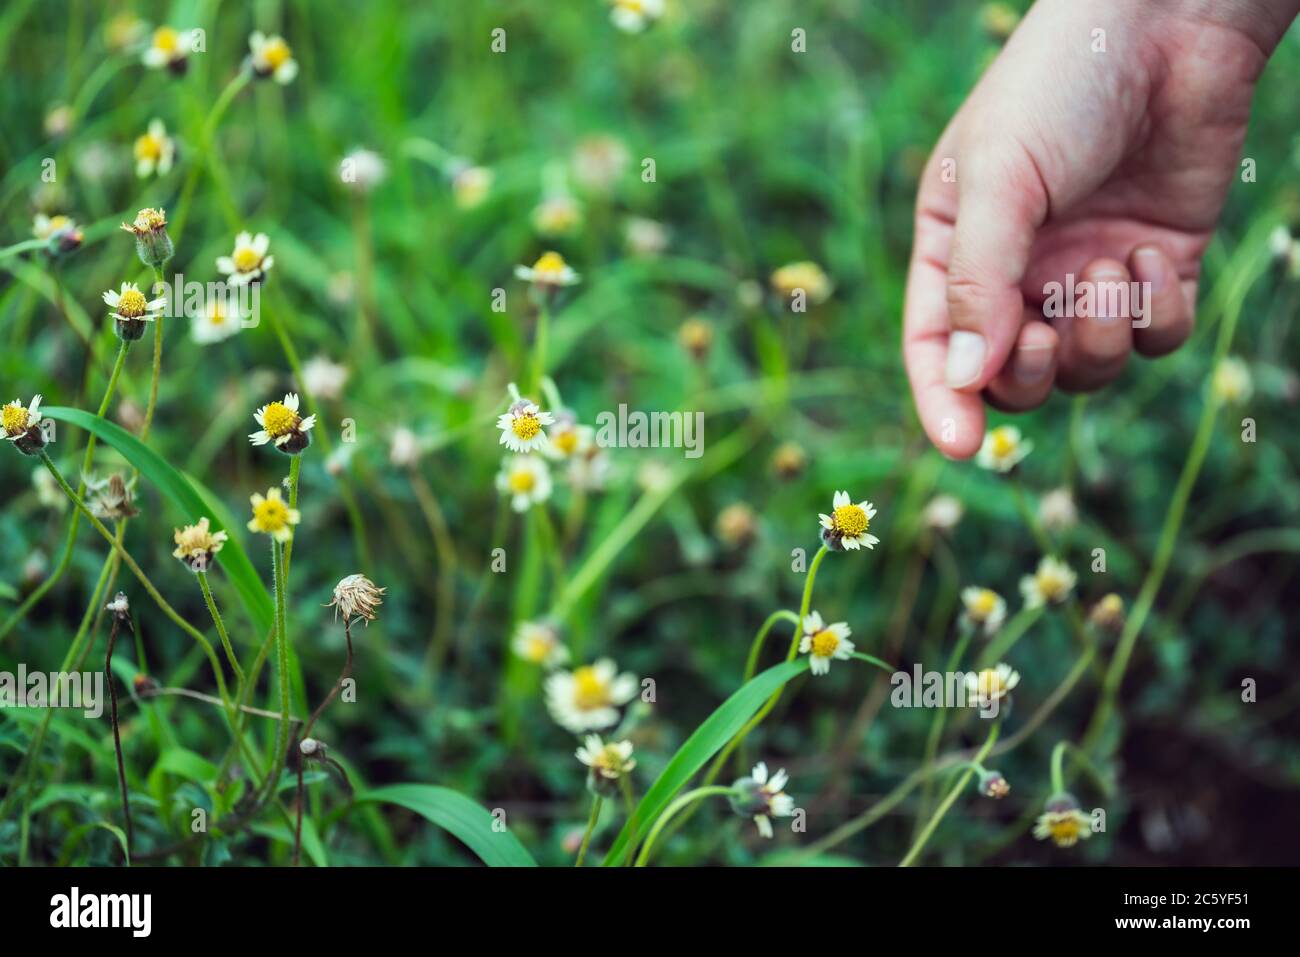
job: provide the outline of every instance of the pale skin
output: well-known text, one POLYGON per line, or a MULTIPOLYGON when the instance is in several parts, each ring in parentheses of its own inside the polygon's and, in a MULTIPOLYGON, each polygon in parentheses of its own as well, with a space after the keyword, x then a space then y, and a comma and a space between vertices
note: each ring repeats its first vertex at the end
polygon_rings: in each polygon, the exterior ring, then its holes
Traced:
POLYGON ((1192 331, 1201 260, 1239 166, 1256 80, 1300 7, 1294 0, 1038 0, 940 137, 920 182, 904 315, 903 353, 920 421, 931 441, 949 458, 967 459, 979 449, 986 427, 986 403, 1004 411, 1025 411, 1046 402, 1054 387, 1068 392, 1095 391, 1118 377, 1132 352, 1155 358, 1179 348, 1192 331), (1148 309, 1141 319, 1090 314, 1044 320, 1042 307, 1048 282, 1064 283, 1069 273, 1079 282, 1150 282, 1148 309), (1097 52, 1097 29, 1105 30, 1105 52, 1097 52))

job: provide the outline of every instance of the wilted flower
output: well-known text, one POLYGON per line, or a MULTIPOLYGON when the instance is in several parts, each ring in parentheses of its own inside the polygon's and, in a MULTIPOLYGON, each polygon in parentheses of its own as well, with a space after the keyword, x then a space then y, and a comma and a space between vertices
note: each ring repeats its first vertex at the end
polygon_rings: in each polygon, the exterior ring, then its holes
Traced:
POLYGON ((154 118, 150 123, 146 132, 135 140, 133 151, 136 162, 136 175, 141 178, 145 178, 157 172, 160 176, 168 173, 172 167, 176 150, 174 140, 167 135, 166 127, 161 119, 154 118))
POLYGON ((568 651, 560 641, 557 629, 551 624, 544 622, 524 621, 517 626, 511 644, 512 649, 517 656, 531 663, 549 668, 557 667, 567 662, 569 655, 568 651))
POLYGON ((998 800, 1004 798, 1009 794, 1011 789, 1009 783, 999 770, 985 770, 981 772, 978 784, 978 790, 982 795, 998 800))
POLYGON ((340 580, 333 590, 332 601, 324 607, 335 607, 335 621, 342 614, 346 626, 357 618, 365 619, 367 627, 370 621, 376 620, 375 608, 382 603, 382 595, 386 592, 386 588, 377 587, 375 583, 362 574, 351 574, 340 580))
POLYGON ((293 456, 301 452, 310 444, 310 430, 314 427, 316 416, 311 415, 304 418, 299 415, 299 396, 295 393, 287 393, 281 402, 271 402, 256 411, 254 417, 262 429, 249 435, 250 443, 258 446, 273 442, 277 450, 293 456))
POLYGON ((247 524, 248 530, 259 533, 268 534, 281 543, 287 542, 292 538, 293 526, 300 522, 301 516, 297 509, 290 508, 287 502, 282 498, 281 491, 278 487, 271 487, 265 497, 255 492, 250 498, 252 509, 252 518, 247 524))
POLYGON ((1080 809, 1077 801, 1069 793, 1059 793, 1048 800, 1044 813, 1039 816, 1033 831, 1034 837, 1039 840, 1050 839, 1059 847, 1070 847, 1091 836, 1091 819, 1080 809))
POLYGON ((553 413, 540 411, 536 404, 519 397, 517 392, 512 392, 515 397, 508 411, 498 417, 497 426, 501 433, 499 444, 505 445, 512 451, 519 453, 528 453, 535 450, 544 449, 549 442, 544 428, 555 421, 553 413))
POLYGON ((961 591, 961 598, 964 607, 963 616, 972 626, 983 629, 986 635, 992 635, 1000 628, 1005 618, 1006 602, 1002 597, 992 590, 975 586, 968 586, 961 591))
POLYGON ((507 458, 496 478, 496 486, 499 492, 509 496, 513 510, 520 513, 527 511, 532 506, 545 501, 550 497, 552 486, 549 468, 543 458, 526 455, 515 455, 507 458))
POLYGON ((923 513, 922 520, 926 526, 936 531, 945 532, 951 531, 960 521, 964 513, 964 508, 961 502, 952 496, 940 494, 934 497, 927 505, 923 513))
POLYGON ((1214 397, 1222 403, 1241 404, 1249 400, 1253 394, 1253 382, 1249 367, 1242 359, 1235 357, 1225 357, 1217 364, 1212 377, 1211 390, 1214 397))
POLYGON ((578 229, 582 222, 582 207, 574 197, 563 193, 559 193, 544 198, 532 212, 532 221, 534 228, 539 235, 550 237, 569 235, 578 229))
POLYGON ((142 53, 142 61, 145 66, 154 69, 166 67, 176 74, 184 73, 187 65, 187 56, 193 50, 194 36, 192 31, 180 31, 165 25, 154 30, 149 44, 142 53))
POLYGON ((249 61, 256 76, 263 78, 270 77, 282 85, 288 84, 297 76, 298 64, 293 58, 291 49, 282 37, 278 35, 267 36, 259 31, 254 31, 249 38, 250 56, 249 61))
POLYGON ((692 317, 683 322, 678 331, 678 340, 682 347, 697 361, 703 361, 708 355, 713 343, 713 327, 707 320, 697 317, 692 317))
POLYGON ((1005 663, 1000 663, 995 667, 966 675, 966 691, 968 702, 973 706, 986 710, 995 702, 1006 698, 1019 682, 1021 675, 1005 663))
POLYGON ((174 250, 172 242, 167 232, 167 221, 165 211, 160 208, 144 208, 139 211, 132 224, 122 224, 121 228, 131 233, 135 237, 138 256, 145 265, 152 267, 161 267, 172 257, 174 250))
POLYGON ((1063 562, 1051 556, 1045 556, 1041 560, 1034 575, 1022 577, 1020 587, 1026 607, 1032 608, 1064 602, 1069 596, 1077 580, 1076 574, 1063 562))
POLYGON ((664 0, 611 0, 611 22, 621 31, 634 34, 640 32, 651 22, 660 18, 664 11, 664 0))
POLYGON ((801 624, 802 634, 798 651, 810 655, 810 671, 815 675, 827 674, 832 660, 846 660, 851 657, 855 646, 849 639, 851 632, 846 622, 826 624, 817 611, 813 611, 804 617, 801 624))
POLYGON ((132 517, 138 514, 138 510, 133 506, 133 495, 131 485, 124 481, 120 474, 114 473, 105 479, 86 478, 86 486, 90 496, 88 505, 92 513, 101 519, 113 521, 132 517))
POLYGON ((42 418, 38 410, 43 397, 38 393, 25 408, 18 398, 0 408, 0 426, 4 432, 4 438, 12 443, 21 453, 29 455, 38 455, 46 444, 46 437, 40 425, 42 418))
POLYGON ((823 302, 830 296, 833 287, 829 279, 819 265, 810 261, 803 261, 788 264, 779 268, 772 273, 770 280, 773 289, 784 298, 790 298, 801 291, 809 301, 815 304, 823 302))
POLYGON ((1016 426, 1002 425, 987 432, 975 459, 976 464, 983 468, 1002 473, 1008 472, 1021 462, 1032 450, 1032 443, 1023 439, 1020 431, 1016 426))
POLYGON ((515 276, 533 284, 538 287, 551 288, 574 285, 580 280, 579 275, 569 266, 558 252, 549 251, 542 254, 532 267, 515 266, 515 276))
POLYGON ((236 238, 232 255, 218 257, 216 263, 218 271, 230 277, 229 282, 233 285, 243 285, 262 281, 274 264, 274 257, 267 255, 269 244, 269 237, 263 233, 259 233, 255 236, 246 231, 241 231, 236 238))
POLYGON ((341 397, 343 388, 349 377, 349 371, 346 366, 334 362, 324 356, 315 356, 305 362, 302 367, 303 385, 308 395, 318 399, 335 400, 341 397))
POLYGON ((1062 531, 1073 527, 1078 522, 1078 512, 1071 492, 1066 488, 1059 488, 1046 493, 1040 500, 1038 510, 1039 518, 1044 528, 1050 531, 1062 531))
POLYGON ((871 519, 875 518, 876 510, 872 504, 865 500, 856 504, 852 502, 847 491, 836 491, 833 498, 833 513, 829 515, 823 513, 819 514, 823 540, 827 546, 835 550, 867 548, 871 549, 880 542, 876 536, 868 534, 871 519))
POLYGON ((368 149, 358 148, 346 155, 341 162, 340 173, 342 183, 359 193, 367 193, 387 177, 387 166, 381 156, 368 149))
POLYGON ((557 671, 548 677, 545 684, 548 709, 558 724, 575 733, 601 729, 614 725, 619 719, 618 708, 632 700, 636 696, 638 685, 635 676, 629 673, 618 673, 616 664, 608 658, 580 667, 573 672, 557 671))
POLYGON ((223 547, 228 537, 224 530, 211 532, 209 519, 205 515, 196 523, 174 531, 174 542, 176 547, 172 554, 194 572, 206 572, 210 566, 214 557, 223 547))
POLYGON ((119 291, 109 290, 102 294, 103 301, 113 310, 110 314, 115 321, 115 332, 123 341, 137 341, 144 335, 147 322, 155 321, 163 312, 166 306, 166 296, 149 300, 135 283, 124 282, 119 291))
POLYGON ((748 777, 741 778, 733 784, 733 795, 730 800, 733 811, 743 817, 748 817, 752 819, 763 837, 771 839, 774 834, 770 818, 792 816, 794 812, 794 800, 783 791, 789 779, 784 769, 780 769, 769 777, 766 762, 758 762, 748 777))

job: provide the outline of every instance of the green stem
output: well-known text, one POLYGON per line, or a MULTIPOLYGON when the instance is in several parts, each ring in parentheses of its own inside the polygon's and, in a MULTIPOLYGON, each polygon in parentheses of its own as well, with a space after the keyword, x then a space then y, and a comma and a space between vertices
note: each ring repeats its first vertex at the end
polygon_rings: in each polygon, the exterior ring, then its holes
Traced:
POLYGON ((972 767, 966 770, 959 781, 949 792, 921 832, 914 844, 900 863, 899 867, 908 867, 912 865, 923 849, 931 836, 948 811, 974 775, 974 766, 981 764, 992 749, 997 739, 1001 722, 995 721, 984 744, 971 761, 972 767))
POLYGON ((774 612, 764 621, 752 641, 743 676, 742 685, 746 683, 754 676, 759 658, 767 635, 777 622, 783 620, 791 622, 798 629, 800 619, 791 611, 783 609, 774 612))
POLYGON ((1035 512, 1029 506, 1028 498, 1018 473, 1013 472, 1010 477, 1010 482, 1017 508, 1023 520, 1033 536, 1043 555, 1055 556, 1057 550, 1035 512))
MULTIPOLYGON (((149 397, 139 438, 142 442, 146 440, 149 434, 156 409, 161 373, 164 316, 160 314, 154 319, 154 346, 149 397)), ((155 292, 158 286, 165 286, 165 278, 161 267, 154 266, 155 292)))
POLYGON ((581 867, 585 859, 588 847, 594 832, 602 805, 603 799, 598 795, 594 797, 589 818, 575 863, 574 867, 581 867))
POLYGON ((273 796, 286 758, 290 735, 290 708, 289 703, 290 691, 288 645, 286 630, 285 593, 287 586, 285 563, 280 543, 272 538, 272 562, 275 597, 276 644, 279 700, 281 719, 277 735, 271 771, 267 779, 267 786, 273 796))
POLYGON ((212 617, 225 652, 238 681, 236 694, 237 698, 241 696, 245 677, 232 646, 228 633, 213 597, 205 572, 197 571, 197 577, 206 603, 212 617))
POLYGON ((730 795, 734 793, 733 788, 720 786, 704 786, 687 792, 673 801, 658 818, 648 834, 635 863, 635 867, 644 867, 647 863, 657 837, 666 825, 681 809, 694 802, 706 797, 713 796, 730 795))

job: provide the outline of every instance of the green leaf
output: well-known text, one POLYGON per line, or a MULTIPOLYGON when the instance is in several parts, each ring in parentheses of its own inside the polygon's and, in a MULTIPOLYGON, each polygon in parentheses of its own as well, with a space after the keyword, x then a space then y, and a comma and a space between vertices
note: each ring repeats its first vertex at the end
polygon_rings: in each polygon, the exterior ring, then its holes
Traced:
POLYGON ((807 670, 811 659, 804 657, 798 660, 777 665, 757 675, 728 698, 685 741, 641 800, 631 820, 626 823, 604 859, 604 866, 620 863, 626 854, 631 836, 632 819, 636 821, 641 836, 678 792, 706 763, 733 738, 771 695, 791 679, 807 670))
POLYGON ((183 748, 174 748, 161 753, 151 774, 161 772, 170 773, 201 785, 207 785, 216 780, 217 774, 216 766, 198 754, 183 748))
POLYGON ((383 787, 359 794, 355 797, 355 803, 384 802, 398 805, 421 815, 431 822, 446 830, 465 844, 487 865, 497 867, 536 867, 536 862, 518 839, 507 830, 495 830, 496 819, 476 801, 456 791, 439 786, 407 783, 383 787))
POLYGON ((202 517, 208 517, 214 530, 225 529, 229 537, 220 553, 219 562, 254 622, 261 631, 268 631, 273 623, 273 600, 240 544, 228 519, 228 514, 210 494, 200 494, 186 475, 169 464, 130 433, 113 423, 81 410, 58 406, 41 408, 43 416, 81 427, 115 449, 171 502, 183 524, 190 524, 202 517))

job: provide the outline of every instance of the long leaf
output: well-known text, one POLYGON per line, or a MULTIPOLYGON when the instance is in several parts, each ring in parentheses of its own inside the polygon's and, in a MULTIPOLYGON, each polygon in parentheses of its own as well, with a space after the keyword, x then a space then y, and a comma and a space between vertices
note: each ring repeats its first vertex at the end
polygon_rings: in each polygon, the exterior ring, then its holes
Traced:
POLYGON ((745 724, 775 691, 808 668, 810 659, 806 657, 777 665, 759 674, 735 692, 714 711, 682 745, 638 804, 632 819, 625 824, 603 862, 606 867, 621 862, 626 854, 633 821, 637 823, 638 832, 642 835, 678 792, 745 724))
POLYGON ((536 862, 518 839, 506 829, 497 829, 497 820, 480 804, 459 792, 440 786, 407 783, 383 787, 358 794, 354 803, 384 802, 398 805, 421 815, 431 822, 446 830, 465 844, 487 865, 497 867, 536 867, 536 862))
POLYGON ((185 474, 169 464, 130 433, 113 423, 81 410, 58 406, 41 408, 42 415, 86 429, 115 449, 171 502, 183 522, 188 524, 207 516, 214 530, 225 529, 229 537, 220 553, 219 562, 258 629, 263 632, 271 627, 273 620, 273 601, 236 537, 235 530, 221 519, 226 510, 209 504, 209 500, 199 493, 185 474))

